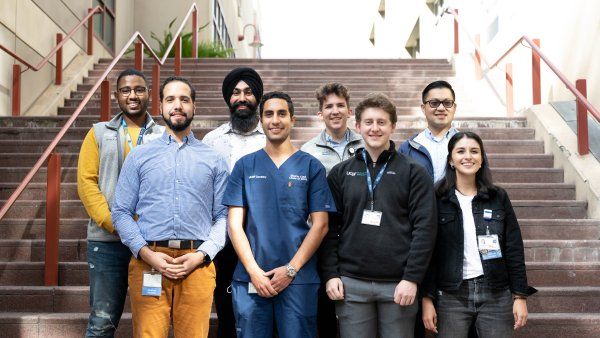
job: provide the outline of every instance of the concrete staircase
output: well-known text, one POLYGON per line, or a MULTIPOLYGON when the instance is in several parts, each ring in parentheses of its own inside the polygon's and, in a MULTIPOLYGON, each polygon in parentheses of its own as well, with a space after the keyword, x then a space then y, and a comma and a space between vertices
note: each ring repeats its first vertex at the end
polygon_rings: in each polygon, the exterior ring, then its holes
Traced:
MULTIPOLYGON (((539 289, 539 293, 528 300, 530 319, 526 328, 517 333, 517 337, 600 337, 600 220, 586 219, 586 202, 575 200, 575 185, 564 183, 563 170, 553 168, 553 157, 544 153, 543 142, 535 140, 534 129, 528 128, 523 118, 469 118, 460 116, 460 109, 455 125, 462 130, 471 130, 480 134, 485 142, 495 181, 509 192, 524 235, 528 275, 531 284, 539 289)), ((86 213, 78 199, 76 188, 76 164, 81 141, 93 122, 98 121, 99 105, 98 92, 57 148, 62 156, 62 172, 59 287, 43 287, 45 177, 46 169, 40 171, 0 224, 0 337, 80 337, 84 331, 89 311, 86 254, 86 213)), ((263 78, 266 91, 281 90, 288 92, 294 100, 298 120, 292 137, 298 146, 318 133, 322 127, 315 115, 318 107, 313 90, 326 81, 338 80, 350 87, 352 107, 369 92, 380 91, 390 96, 397 105, 401 116, 394 138, 398 143, 423 128, 423 122, 414 116, 420 114, 420 90, 430 81, 441 78, 453 79, 452 65, 443 60, 218 60, 183 60, 183 75, 191 78, 197 89, 197 110, 193 130, 199 138, 228 119, 228 111, 221 97, 221 82, 227 72, 237 65, 249 65, 257 69, 263 78)), ((111 60, 101 60, 55 117, 34 117, 0 118, 0 205, 7 199, 111 60)), ((126 313, 117 332, 119 337, 131 337, 131 315, 126 313)), ((112 86, 118 73, 133 63, 124 60, 110 76, 112 86)), ((162 70, 163 79, 174 73, 171 65, 162 70)), ((151 63, 147 61, 145 71, 149 76, 151 63)), ((113 113, 119 110, 113 101, 113 113)), ((217 320, 213 313, 213 326, 217 320)))

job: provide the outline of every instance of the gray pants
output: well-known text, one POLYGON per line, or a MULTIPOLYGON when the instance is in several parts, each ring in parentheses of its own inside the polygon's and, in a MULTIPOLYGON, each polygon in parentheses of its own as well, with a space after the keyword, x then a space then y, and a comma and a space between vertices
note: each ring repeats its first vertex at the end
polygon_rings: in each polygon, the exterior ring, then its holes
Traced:
POLYGON ((377 282, 346 277, 341 277, 344 288, 344 299, 336 302, 336 311, 339 321, 341 338, 375 338, 379 332, 379 338, 409 338, 414 336, 414 325, 418 306, 416 302, 409 306, 400 306, 394 302, 394 292, 398 282, 377 282))
POLYGON ((512 313, 513 301, 510 289, 502 290, 490 289, 484 282, 483 277, 464 281, 456 292, 438 292, 438 302, 437 309, 439 338, 460 338, 467 337, 471 323, 475 322, 478 336, 482 338, 509 338, 513 336, 514 317, 512 313))

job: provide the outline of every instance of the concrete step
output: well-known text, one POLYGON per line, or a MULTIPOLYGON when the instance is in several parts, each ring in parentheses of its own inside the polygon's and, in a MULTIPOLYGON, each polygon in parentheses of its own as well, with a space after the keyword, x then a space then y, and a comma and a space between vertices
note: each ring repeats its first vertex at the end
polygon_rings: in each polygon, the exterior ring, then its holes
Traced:
MULTIPOLYGON (((0 262, 0 285, 9 286, 40 286, 44 284, 44 262, 27 262, 22 261, 18 262, 0 262)), ((58 284, 62 286, 78 286, 89 285, 88 270, 87 262, 59 262, 58 284)))
MULTIPOLYGON (((575 199, 575 186, 570 184, 558 183, 530 184, 512 183, 504 183, 501 186, 508 191, 511 200, 570 200, 575 199)), ((46 195, 46 183, 30 183, 26 189, 21 194, 19 198, 23 200, 41 199, 45 199, 46 195)), ((76 181, 67 181, 66 176, 61 185, 61 198, 69 200, 78 199, 77 186, 76 181)), ((16 179, 13 183, 0 183, 0 200, 9 198, 19 185, 16 179)))
MULTIPOLYGON (((492 174, 497 184, 528 182, 554 184, 563 183, 563 170, 547 168, 492 168, 492 174), (531 176, 531 180, 526 178, 531 176)), ((5 183, 20 183, 30 170, 33 165, 39 158, 40 154, 0 154, 0 161, 6 160, 6 165, 27 165, 27 167, 0 167, 0 182, 5 183)), ((67 183, 71 183, 76 182, 76 170, 78 153, 68 153, 66 154, 61 154, 61 165, 62 163, 61 178, 62 182, 67 183)), ((32 179, 32 183, 42 183, 46 182, 46 175, 47 171, 44 166, 32 179)))
POLYGON ((524 240, 525 254, 526 261, 545 262, 596 262, 600 261, 600 240, 595 239, 593 240, 524 240))
POLYGON ((499 185, 506 190, 511 200, 575 200, 575 185, 571 184, 561 183, 504 183, 499 185))
MULTIPOLYGON (((585 218, 587 202, 581 201, 554 201, 530 200, 528 201, 512 201, 513 207, 518 218, 538 218, 540 214, 550 218, 572 219, 575 218, 585 218)), ((28 218, 41 218, 45 217, 45 200, 17 200, 7 212, 6 217, 13 218, 19 217, 28 218)), ((61 200, 61 218, 84 218, 88 215, 79 200, 61 200)), ((0 204, 4 204, 5 200, 1 200, 0 204)))
MULTIPOLYGON (((82 336, 86 329, 89 313, 85 312, 77 313, 6 313, 0 313, 0 330, 2 337, 37 338, 77 338, 82 336)), ((120 321, 119 326, 115 334, 115 338, 122 338, 133 337, 131 318, 131 313, 124 313, 120 321)), ((217 338, 217 318, 215 313, 211 313, 210 328, 208 338, 217 338)), ((172 338, 173 335, 171 331, 168 337, 172 338)))
POLYGON ((561 287, 539 287, 537 293, 527 299, 527 306, 530 313, 600 313, 600 302, 598 302, 600 295, 600 287, 581 287, 577 286, 573 287, 559 286, 561 287))
MULTIPOLYGON (((491 154, 505 153, 538 154, 543 154, 543 142, 532 140, 485 140, 484 145, 487 152, 491 154)), ((50 142, 49 140, 0 140, 0 153, 42 153, 47 147, 50 142)), ((78 140, 62 140, 55 149, 60 153, 70 153, 79 152, 83 139, 78 140)), ((304 135, 292 133, 292 142, 299 147, 312 138, 315 134, 304 135)), ((397 144, 404 142, 404 139, 395 138, 395 134, 393 141, 397 144)), ((204 135, 202 133, 197 137, 201 139, 204 135)), ((203 130, 200 132, 208 132, 208 130, 203 130)))
MULTIPOLYGON (((45 239, 21 239, 17 240, 9 239, 0 239, 0 261, 10 261, 15 262, 19 261, 36 262, 43 262, 45 259, 45 239)), ((62 262, 83 262, 87 260, 87 243, 85 239, 61 239, 59 242, 59 260, 62 262)))
MULTIPOLYGON (((530 128, 468 128, 463 131, 471 131, 476 133, 484 140, 509 140, 513 141, 522 140, 534 140, 534 130, 530 128)), ((37 140, 41 141, 46 140, 51 141, 61 129, 56 127, 46 128, 38 128, 34 129, 26 127, 3 127, 0 136, 0 140, 37 140)), ((292 138, 300 138, 308 140, 322 132, 323 127, 312 127, 295 127, 292 131, 292 138)), ((83 140, 89 129, 84 127, 71 127, 62 140, 83 140)), ((421 128, 397 128, 392 136, 396 139, 407 139, 421 131, 421 128)), ((215 128, 194 128, 193 131, 196 137, 201 137, 215 128)))
POLYGON ((512 201, 513 208, 517 217, 520 219, 531 218, 537 218, 541 215, 550 219, 579 219, 587 217, 586 216, 587 201, 556 201, 534 200, 518 201, 512 201))
MULTIPOLYGON (((46 222, 45 218, 35 218, 31 219, 15 218, 8 218, 6 217, 0 220, 0 238, 5 239, 36 239, 41 240, 45 238, 45 228, 46 222)), ((61 239, 85 239, 87 235, 87 231, 88 217, 84 218, 60 219, 59 235, 61 239)))
MULTIPOLYGON (((525 118, 520 117, 514 118, 492 117, 457 117, 454 121, 454 126, 460 129, 477 128, 525 128, 527 123, 525 118)), ((37 128, 62 127, 69 118, 69 116, 59 115, 60 116, 42 117, 32 117, 28 116, 12 117, 0 117, 0 127, 22 127, 37 128)), ((225 106, 216 115, 197 116, 194 120, 192 124, 195 128, 215 128, 224 123, 229 122, 229 116, 225 106)), ((417 128, 421 129, 425 127, 424 121, 421 117, 407 116, 398 116, 397 128, 417 128)), ((323 128, 323 122, 315 115, 298 115, 296 119, 295 127, 310 127, 323 128)), ((90 128, 92 124, 99 121, 99 111, 97 116, 90 116, 80 115, 75 121, 72 127, 83 127, 90 128)), ((156 116, 154 121, 161 121, 162 117, 156 116)))
POLYGON ((600 286, 600 262, 530 262, 526 263, 528 281, 530 285, 537 287, 542 286, 554 286, 558 287, 565 286, 591 286, 596 287, 600 286))
POLYGON ((590 219, 520 219, 519 222, 523 238, 526 239, 551 240, 561 239, 566 240, 595 240, 600 239, 600 220, 590 219))
MULTIPOLYGON (((364 59, 354 59, 350 58, 344 59, 278 59, 243 59, 211 58, 182 58, 181 61, 182 66, 187 65, 218 64, 233 65, 237 67, 241 64, 250 67, 257 65, 283 64, 296 65, 301 65, 305 64, 310 65, 327 63, 344 64, 379 64, 383 65, 392 64, 419 64, 426 65, 440 63, 448 63, 448 60, 443 58, 404 59, 390 58, 364 59)), ((135 64, 133 59, 122 59, 118 64, 127 67, 131 67, 135 64)), ((109 64, 114 60, 110 58, 102 58, 98 60, 97 64, 109 64)), ((168 58, 164 64, 171 65, 174 63, 174 59, 168 58)), ((144 57, 145 62, 152 62, 152 58, 144 57)))
POLYGON ((600 337, 600 313, 530 313, 528 318, 527 325, 523 328, 515 332, 514 338, 547 337, 566 337, 589 338, 595 338, 600 337))

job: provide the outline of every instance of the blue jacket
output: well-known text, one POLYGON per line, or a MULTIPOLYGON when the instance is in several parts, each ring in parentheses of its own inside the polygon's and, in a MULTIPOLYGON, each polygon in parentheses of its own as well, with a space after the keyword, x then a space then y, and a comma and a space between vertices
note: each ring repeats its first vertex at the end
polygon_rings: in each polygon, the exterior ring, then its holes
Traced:
POLYGON ((425 168, 433 181, 434 179, 434 172, 431 157, 427 149, 423 146, 414 140, 418 134, 418 133, 413 136, 401 144, 398 150, 398 153, 403 154, 415 160, 419 164, 425 168))

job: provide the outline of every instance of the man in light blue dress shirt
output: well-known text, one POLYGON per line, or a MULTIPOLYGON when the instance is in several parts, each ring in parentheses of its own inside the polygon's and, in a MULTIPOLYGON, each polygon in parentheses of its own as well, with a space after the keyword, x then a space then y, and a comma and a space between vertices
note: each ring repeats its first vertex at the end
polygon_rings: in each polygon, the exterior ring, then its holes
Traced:
POLYGON ((225 244, 227 209, 221 203, 228 176, 228 167, 224 158, 211 148, 195 138, 190 126, 195 111, 195 91, 189 81, 183 78, 172 77, 165 80, 160 89, 161 113, 167 127, 161 138, 135 149, 125 161, 118 181, 112 215, 114 223, 123 243, 129 247, 133 254, 129 267, 130 298, 132 306, 134 336, 167 337, 169 326, 172 321, 175 336, 207 337, 215 280, 215 268, 212 260, 225 244))

